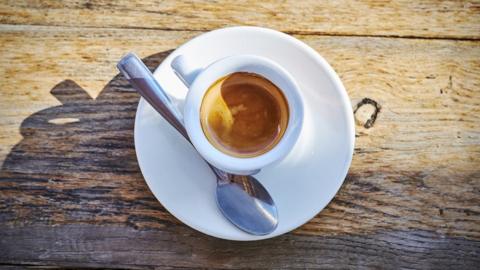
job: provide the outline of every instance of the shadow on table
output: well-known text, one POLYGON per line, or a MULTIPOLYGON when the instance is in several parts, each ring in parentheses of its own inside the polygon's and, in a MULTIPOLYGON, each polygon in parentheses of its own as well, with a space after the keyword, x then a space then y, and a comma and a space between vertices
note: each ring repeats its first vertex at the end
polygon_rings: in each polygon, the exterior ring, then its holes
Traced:
MULTIPOLYGON (((149 191, 139 170, 134 149, 133 135, 135 112, 140 97, 121 75, 116 75, 105 87, 96 99, 92 99, 86 91, 70 80, 62 81, 51 90, 51 94, 61 102, 60 106, 50 107, 31 115, 22 122, 20 129, 23 139, 14 146, 4 162, 0 172, 0 197, 6 207, 0 207, 0 223, 45 223, 50 224, 83 222, 88 223, 127 223, 132 226, 151 225, 160 222, 177 222, 174 218, 167 214, 149 191)), ((157 67, 171 51, 166 51, 148 57, 144 60, 151 70, 157 67)))

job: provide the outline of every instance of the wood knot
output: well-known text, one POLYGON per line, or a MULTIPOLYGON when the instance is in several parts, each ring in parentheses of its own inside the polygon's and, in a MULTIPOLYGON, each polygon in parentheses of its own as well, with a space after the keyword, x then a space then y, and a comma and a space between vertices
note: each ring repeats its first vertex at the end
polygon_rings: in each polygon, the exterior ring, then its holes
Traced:
POLYGON ((381 105, 376 102, 376 101, 369 98, 364 98, 359 102, 358 102, 354 109, 354 113, 355 117, 357 123, 363 126, 367 129, 371 128, 374 124, 381 109, 381 105))
POLYGON ((93 9, 93 4, 89 1, 85 3, 84 6, 86 9, 91 9, 89 10, 93 9))

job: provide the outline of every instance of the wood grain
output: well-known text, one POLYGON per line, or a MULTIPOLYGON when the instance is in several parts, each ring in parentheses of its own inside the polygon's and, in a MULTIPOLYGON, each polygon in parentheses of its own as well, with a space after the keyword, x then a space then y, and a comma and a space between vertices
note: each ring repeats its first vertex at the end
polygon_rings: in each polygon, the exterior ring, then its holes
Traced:
POLYGON ((171 50, 199 33, 186 31, 27 26, 0 26, 0 127, 1 158, 4 162, 0 171, 0 263, 51 266, 197 268, 237 269, 242 268, 449 268, 475 269, 479 262, 480 236, 480 43, 473 41, 296 35, 321 53, 335 68, 345 85, 356 111, 356 149, 349 175, 337 196, 318 216, 294 232, 275 239, 254 243, 236 243, 210 238, 188 228, 166 212, 149 191, 138 168, 132 139, 135 109, 139 97, 115 71, 114 65, 123 53, 133 50, 143 56, 151 68, 156 67, 171 50), (366 125, 375 111, 375 120, 366 125), (361 102, 366 98, 375 102, 361 102))
POLYGON ((12 146, 21 140, 19 129, 21 122, 30 115, 43 109, 53 106, 61 105, 60 101, 50 94, 50 90, 58 83, 68 79, 74 81, 92 98, 97 98, 105 84, 117 74, 116 64, 123 54, 129 51, 135 51, 140 55, 145 56, 172 49, 198 34, 190 32, 146 31, 129 30, 123 34, 125 30, 109 29, 94 31, 88 29, 48 27, 14 26, 0 26, 0 76, 5 79, 0 80, 0 119, 2 127, 0 133, 0 161, 2 161, 12 146))
POLYGON ((341 35, 444 38, 480 39, 480 1, 440 1, 432 0, 414 1, 402 0, 398 1, 366 0, 353 2, 344 0, 324 1, 240 1, 131 1, 127 0, 117 1, 70 0, 66 1, 23 1, 14 0, 0 2, 0 23, 15 24, 99 27, 140 28, 182 30, 210 30, 222 27, 237 25, 251 25, 268 27, 291 33, 341 35))
POLYGON ((129 227, 82 225, 55 226, 29 226, 13 229, 4 227, 0 232, 0 248, 6 248, 1 260, 7 263, 22 260, 25 265, 43 265, 105 267, 118 268, 201 269, 340 269, 464 269, 476 269, 480 262, 479 256, 480 243, 452 237, 439 238, 435 233, 419 231, 380 232, 367 235, 329 236, 306 236, 290 234, 255 243, 218 240, 195 232, 182 226, 173 226, 160 230, 137 230, 129 227), (6 243, 14 243, 8 247, 6 243))

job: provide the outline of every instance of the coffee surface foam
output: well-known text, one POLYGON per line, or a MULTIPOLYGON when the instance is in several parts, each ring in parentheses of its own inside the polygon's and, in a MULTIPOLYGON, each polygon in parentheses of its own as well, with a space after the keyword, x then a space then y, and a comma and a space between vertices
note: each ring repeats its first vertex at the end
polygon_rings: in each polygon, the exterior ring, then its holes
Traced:
POLYGON ((287 101, 282 92, 278 87, 267 79, 259 75, 245 72, 237 72, 219 79, 208 89, 203 99, 200 112, 202 129, 208 140, 218 149, 227 154, 238 157, 254 157, 269 151, 279 142, 287 127, 289 114, 287 101))

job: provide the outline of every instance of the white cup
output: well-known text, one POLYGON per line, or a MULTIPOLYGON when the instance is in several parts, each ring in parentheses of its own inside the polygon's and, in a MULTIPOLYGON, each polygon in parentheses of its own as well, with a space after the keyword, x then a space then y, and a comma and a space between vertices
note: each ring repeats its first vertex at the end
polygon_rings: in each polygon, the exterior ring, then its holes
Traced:
POLYGON ((190 64, 184 56, 180 55, 173 60, 171 66, 177 75, 185 84, 189 88, 184 105, 184 124, 191 142, 203 158, 216 167, 230 173, 244 175, 254 174, 265 167, 281 160, 292 150, 299 137, 303 122, 304 110, 302 98, 298 85, 292 76, 283 68, 271 60, 263 57, 252 55, 238 55, 226 57, 216 61, 203 69, 190 64), (258 156, 245 158, 232 156, 222 152, 213 146, 208 140, 202 129, 200 119, 200 109, 204 95, 211 85, 220 78, 236 72, 246 72, 255 73, 266 78, 275 84, 283 93, 288 103, 289 117, 287 127, 281 139, 271 150, 258 156))

